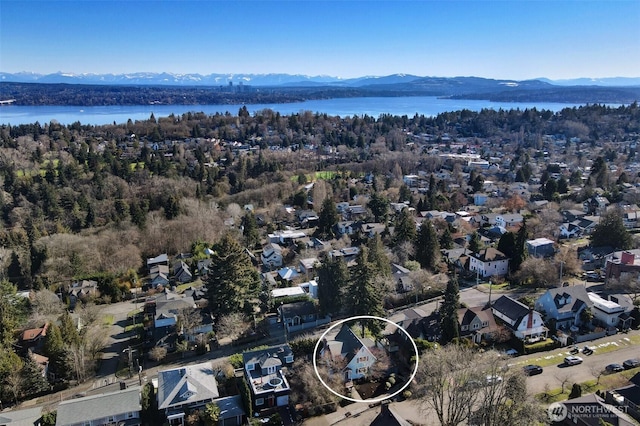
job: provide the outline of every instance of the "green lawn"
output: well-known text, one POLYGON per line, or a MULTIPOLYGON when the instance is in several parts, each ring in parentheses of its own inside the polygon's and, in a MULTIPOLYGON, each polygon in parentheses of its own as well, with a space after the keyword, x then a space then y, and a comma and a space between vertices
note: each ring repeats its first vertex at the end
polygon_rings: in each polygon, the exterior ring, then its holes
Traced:
POLYGON ((108 314, 104 316, 103 317, 102 321, 104 326, 110 326, 114 324, 114 321, 115 319, 113 314, 108 314))
POLYGON ((181 293, 185 291, 187 289, 191 287, 201 287, 203 284, 202 280, 199 278, 191 282, 179 285, 175 288, 177 293, 181 293))

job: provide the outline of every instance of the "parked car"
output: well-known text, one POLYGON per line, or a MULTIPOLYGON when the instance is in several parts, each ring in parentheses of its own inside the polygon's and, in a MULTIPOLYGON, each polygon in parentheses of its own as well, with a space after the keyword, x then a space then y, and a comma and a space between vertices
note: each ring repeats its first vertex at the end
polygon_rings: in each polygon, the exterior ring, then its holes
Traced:
POLYGON ((541 366, 537 365, 527 365, 522 368, 524 372, 527 376, 531 376, 535 375, 540 374, 543 372, 543 368, 541 366))
POLYGON ((622 365, 615 363, 611 364, 610 364, 605 367, 605 371, 609 373, 619 372, 624 370, 624 368, 622 365))
POLYGON ((568 356, 564 358, 564 362, 567 366, 571 366, 580 364, 584 361, 583 360, 581 357, 575 356, 568 356))
POLYGON ((497 375, 487 375, 485 380, 485 384, 487 385, 491 385, 495 383, 501 383, 503 380, 501 376, 497 375))
POLYGON ((629 359, 624 361, 622 365, 623 365, 624 369, 630 369, 635 368, 640 366, 640 358, 636 358, 632 359, 629 359))

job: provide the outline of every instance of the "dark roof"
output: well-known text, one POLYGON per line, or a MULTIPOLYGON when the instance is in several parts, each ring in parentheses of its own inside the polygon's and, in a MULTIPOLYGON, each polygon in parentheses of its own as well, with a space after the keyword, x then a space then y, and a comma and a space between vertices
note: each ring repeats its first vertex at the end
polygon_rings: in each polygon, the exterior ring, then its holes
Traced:
POLYGON ((497 261, 508 259, 508 257, 498 250, 490 247, 481 250, 476 254, 470 255, 483 262, 497 261))
POLYGON ((398 412, 393 409, 390 404, 383 403, 381 406, 381 410, 379 415, 372 421, 371 426, 411 426, 411 424, 400 416, 398 412))
POLYGON ((318 311, 313 301, 299 301, 301 302, 296 302, 282 305, 280 308, 281 313, 284 318, 291 318, 296 316, 300 316, 314 314, 318 311))
POLYGON ((525 305, 518 301, 513 299, 509 296, 503 295, 494 302, 492 308, 507 317, 515 321, 519 320, 529 313, 529 308, 525 305))

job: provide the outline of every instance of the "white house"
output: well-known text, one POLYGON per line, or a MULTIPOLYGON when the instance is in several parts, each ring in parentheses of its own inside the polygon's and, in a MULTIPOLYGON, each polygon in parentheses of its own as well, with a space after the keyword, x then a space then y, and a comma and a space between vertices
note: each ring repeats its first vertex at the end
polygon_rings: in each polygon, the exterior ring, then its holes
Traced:
POLYGON ((495 219, 495 224, 502 227, 506 228, 507 227, 511 227, 516 225, 522 223, 523 219, 523 215, 516 213, 511 213, 507 214, 497 215, 495 219))
POLYGON ((505 275, 508 273, 509 267, 509 258, 507 257, 501 252, 493 248, 487 248, 476 253, 470 254, 469 257, 470 262, 469 267, 470 271, 475 272, 480 276, 485 277, 505 275))
POLYGON ((282 266, 283 259, 282 254, 282 248, 276 243, 268 243, 263 249, 261 256, 261 260, 263 265, 271 269, 274 268, 278 268, 282 266))
POLYGON ((548 330, 545 326, 541 314, 509 296, 503 295, 495 301, 492 306, 492 310, 495 317, 500 319, 514 334, 519 339, 527 339, 541 336, 546 337, 548 330))
POLYGON ((617 326, 620 321, 620 315, 625 314, 625 307, 611 300, 604 299, 595 293, 589 292, 588 296, 592 303, 593 303, 592 312, 595 319, 605 326, 617 326))
POLYGON ((537 257, 541 257, 552 256, 555 251, 554 245, 554 241, 547 238, 542 237, 526 241, 526 246, 528 254, 537 257))
POLYGON ((361 339, 344 323, 340 330, 332 340, 325 339, 321 355, 326 356, 344 366, 342 369, 343 378, 347 381, 363 378, 369 375, 372 365, 378 360, 370 350, 376 345, 371 339, 367 338, 361 339))

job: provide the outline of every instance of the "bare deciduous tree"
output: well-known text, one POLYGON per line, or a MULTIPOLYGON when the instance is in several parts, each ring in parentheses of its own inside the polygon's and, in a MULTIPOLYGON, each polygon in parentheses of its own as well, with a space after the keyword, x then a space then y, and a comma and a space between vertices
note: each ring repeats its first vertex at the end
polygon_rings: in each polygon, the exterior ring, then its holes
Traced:
POLYGON ((221 317, 216 325, 216 332, 221 336, 227 337, 233 340, 239 336, 250 327, 244 320, 244 316, 241 314, 236 312, 221 317))
POLYGON ((149 357, 152 361, 159 362, 165 358, 167 354, 167 349, 163 347, 157 346, 156 346, 149 351, 149 357))

